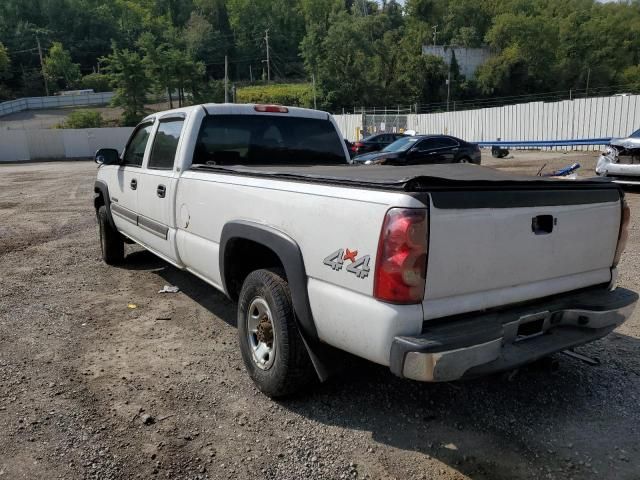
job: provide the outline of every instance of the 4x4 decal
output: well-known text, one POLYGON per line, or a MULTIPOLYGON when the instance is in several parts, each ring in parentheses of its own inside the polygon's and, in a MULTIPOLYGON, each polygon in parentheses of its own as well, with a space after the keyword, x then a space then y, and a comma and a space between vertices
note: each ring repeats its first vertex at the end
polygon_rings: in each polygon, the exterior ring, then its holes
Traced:
POLYGON ((346 261, 351 261, 346 267, 347 272, 354 274, 361 279, 368 277, 370 270, 370 254, 357 259, 358 250, 351 250, 347 248, 345 253, 345 249, 339 249, 329 255, 325 258, 323 263, 331 268, 335 271, 341 271, 346 261))

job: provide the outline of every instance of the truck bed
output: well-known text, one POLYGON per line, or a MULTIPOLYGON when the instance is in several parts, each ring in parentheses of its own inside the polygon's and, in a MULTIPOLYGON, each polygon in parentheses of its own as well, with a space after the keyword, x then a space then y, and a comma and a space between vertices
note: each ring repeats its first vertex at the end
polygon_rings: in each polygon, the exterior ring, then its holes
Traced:
POLYGON ((542 189, 546 190, 553 189, 587 190, 600 189, 616 190, 620 188, 607 179, 597 177, 581 180, 564 180, 546 177, 520 175, 491 168, 466 164, 433 164, 435 165, 397 166, 376 165, 372 166, 337 165, 317 166, 267 166, 262 167, 197 165, 192 168, 199 171, 246 176, 353 187, 410 192, 416 192, 478 188, 482 190, 508 188, 542 189))

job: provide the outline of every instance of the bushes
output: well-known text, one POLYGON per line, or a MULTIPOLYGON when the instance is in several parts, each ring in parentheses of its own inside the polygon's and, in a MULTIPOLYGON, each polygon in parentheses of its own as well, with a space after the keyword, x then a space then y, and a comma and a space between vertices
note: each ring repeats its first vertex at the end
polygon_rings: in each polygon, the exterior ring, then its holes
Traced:
POLYGON ((236 93, 236 99, 237 103, 269 103, 310 108, 313 107, 313 89, 311 84, 278 84, 254 86, 239 88, 236 93))
POLYGON ((60 125, 60 128, 72 129, 95 128, 99 128, 104 126, 104 120, 100 112, 89 110, 77 110, 69 114, 65 122, 60 125))
POLYGON ((93 89, 95 93, 104 92, 109 92, 112 90, 109 79, 108 75, 97 73, 93 73, 83 76, 80 83, 82 88, 83 89, 93 89))

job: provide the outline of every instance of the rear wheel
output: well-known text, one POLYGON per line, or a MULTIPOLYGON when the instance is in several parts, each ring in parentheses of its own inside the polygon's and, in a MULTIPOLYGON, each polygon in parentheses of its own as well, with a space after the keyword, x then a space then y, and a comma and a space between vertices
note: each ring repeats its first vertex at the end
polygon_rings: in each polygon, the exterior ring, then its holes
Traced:
POLYGON ((119 232, 112 227, 108 219, 106 207, 105 205, 99 207, 97 215, 102 256, 104 262, 110 265, 114 265, 120 263, 124 260, 124 242, 119 232))
POLYGON ((459 161, 459 163, 472 163, 470 158, 466 157, 462 157, 459 161))
POLYGON ((238 331, 241 354, 247 371, 254 382, 261 391, 272 398, 280 397, 294 393, 302 389, 315 379, 315 374, 296 322, 288 284, 281 271, 264 269, 251 272, 245 280, 241 291, 238 306, 238 331))

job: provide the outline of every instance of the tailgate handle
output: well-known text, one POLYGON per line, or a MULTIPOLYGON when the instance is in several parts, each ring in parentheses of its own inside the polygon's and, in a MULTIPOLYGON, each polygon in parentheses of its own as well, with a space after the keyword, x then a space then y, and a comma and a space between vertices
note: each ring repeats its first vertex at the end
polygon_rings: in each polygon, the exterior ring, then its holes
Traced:
POLYGON ((552 233, 554 227, 557 223, 557 219, 556 219, 551 215, 540 215, 533 218, 531 227, 534 234, 539 235, 546 235, 552 233))

